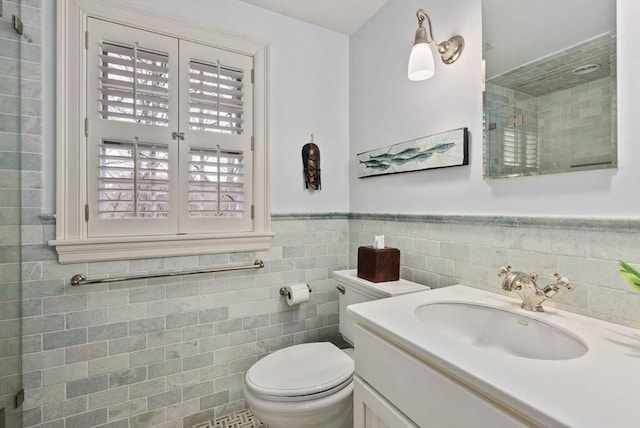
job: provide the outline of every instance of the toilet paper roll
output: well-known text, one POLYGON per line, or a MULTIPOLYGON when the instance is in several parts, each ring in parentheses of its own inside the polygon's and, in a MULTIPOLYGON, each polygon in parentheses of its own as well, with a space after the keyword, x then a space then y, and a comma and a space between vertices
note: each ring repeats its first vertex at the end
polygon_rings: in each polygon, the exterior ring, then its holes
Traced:
POLYGON ((290 285, 284 287, 287 293, 286 297, 287 305, 291 306, 306 302, 309 300, 309 290, 306 283, 298 283, 290 285))

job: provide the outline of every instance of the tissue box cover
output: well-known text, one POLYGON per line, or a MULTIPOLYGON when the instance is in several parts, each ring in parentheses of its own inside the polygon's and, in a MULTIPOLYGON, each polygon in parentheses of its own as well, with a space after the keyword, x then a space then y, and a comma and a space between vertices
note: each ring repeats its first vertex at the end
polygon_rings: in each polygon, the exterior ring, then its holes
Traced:
POLYGON ((388 248, 378 249, 368 246, 363 246, 358 248, 357 271, 357 276, 375 283, 380 282, 395 281, 399 281, 400 255, 400 251, 396 248, 388 248))

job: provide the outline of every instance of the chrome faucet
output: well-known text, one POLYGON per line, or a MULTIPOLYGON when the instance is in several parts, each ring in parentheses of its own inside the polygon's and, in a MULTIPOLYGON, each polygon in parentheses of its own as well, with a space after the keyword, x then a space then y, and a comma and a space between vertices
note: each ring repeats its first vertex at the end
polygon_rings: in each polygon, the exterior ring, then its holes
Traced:
POLYGON ((556 282, 546 286, 542 289, 538 288, 537 283, 538 275, 535 273, 511 272, 511 266, 499 268, 498 277, 505 276, 502 285, 503 290, 510 291, 515 291, 520 297, 522 301, 521 307, 528 310, 539 312, 545 311, 541 305, 544 301, 553 296, 558 292, 561 286, 565 286, 570 290, 572 289, 567 278, 555 273, 556 282))

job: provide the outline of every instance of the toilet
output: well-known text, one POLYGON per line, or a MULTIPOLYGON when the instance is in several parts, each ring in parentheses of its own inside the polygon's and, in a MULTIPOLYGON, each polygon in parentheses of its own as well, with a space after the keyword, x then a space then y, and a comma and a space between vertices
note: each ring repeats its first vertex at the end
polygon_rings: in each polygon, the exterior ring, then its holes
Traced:
MULTIPOLYGON (((353 426, 353 406, 352 401, 354 365, 352 348, 343 350, 328 342, 300 344, 281 349, 259 360, 248 370, 245 377, 244 392, 245 402, 258 419, 271 428, 298 428, 303 427, 326 428, 349 428, 353 426)), ((398 281, 375 283, 357 277, 356 269, 333 272, 339 292, 339 330, 345 341, 353 345, 355 324, 346 311, 348 305, 421 291, 429 288, 403 279, 398 281)))

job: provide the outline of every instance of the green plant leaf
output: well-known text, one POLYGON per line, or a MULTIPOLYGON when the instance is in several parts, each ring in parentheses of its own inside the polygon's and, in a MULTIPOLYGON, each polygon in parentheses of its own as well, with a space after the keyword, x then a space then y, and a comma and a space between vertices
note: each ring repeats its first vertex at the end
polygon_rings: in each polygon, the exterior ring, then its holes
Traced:
POLYGON ((619 259, 619 263, 622 268, 619 272, 622 278, 626 281, 633 287, 640 291, 640 272, 627 263, 619 259))
POLYGON ((619 260, 619 263, 622 268, 626 271, 634 275, 639 278, 640 278, 640 272, 627 263, 621 260, 619 260))
POLYGON ((632 285, 636 286, 640 286, 640 278, 638 278, 632 274, 628 272, 620 270, 622 271, 619 272, 623 279, 624 279, 632 285))

